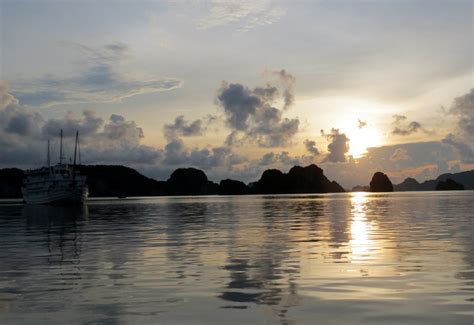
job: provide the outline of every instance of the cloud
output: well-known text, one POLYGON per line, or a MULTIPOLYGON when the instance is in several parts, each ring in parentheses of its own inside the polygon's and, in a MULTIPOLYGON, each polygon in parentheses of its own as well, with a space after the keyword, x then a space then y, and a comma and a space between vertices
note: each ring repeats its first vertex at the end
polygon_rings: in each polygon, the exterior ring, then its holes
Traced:
POLYGON ((296 79, 293 75, 289 73, 284 69, 277 71, 273 71, 273 74, 278 76, 280 81, 283 85, 284 89, 283 95, 284 99, 284 103, 283 110, 286 110, 292 106, 294 102, 295 97, 294 92, 294 86, 296 79))
POLYGON ((281 111, 273 107, 267 106, 262 106, 256 113, 254 117, 255 124, 248 130, 248 137, 254 137, 258 140, 258 144, 263 147, 274 147, 285 146, 294 135, 298 132, 299 124, 299 119, 294 119, 282 118, 281 111))
POLYGON ((454 102, 449 111, 451 114, 455 115, 458 119, 458 125, 464 136, 470 137, 474 136, 474 88, 467 93, 462 96, 455 98, 454 102))
POLYGON ((164 149, 164 159, 163 163, 167 165, 179 165, 185 163, 187 155, 186 150, 184 143, 181 139, 174 139, 166 145, 164 149))
POLYGON ((470 91, 463 95, 455 98, 452 105, 448 111, 449 114, 454 115, 457 119, 457 127, 442 140, 442 142, 451 146, 461 155, 461 161, 467 163, 474 163, 474 150, 472 145, 474 138, 474 88, 470 90, 470 91))
POLYGON ((15 105, 10 105, 0 112, 0 123, 4 125, 4 132, 11 134, 15 134, 19 136, 27 136, 36 134, 37 127, 43 120, 41 115, 37 113, 26 110, 19 106, 15 105))
POLYGON ((103 132, 98 134, 105 142, 114 142, 123 146, 133 147, 139 145, 142 138, 144 138, 144 133, 142 128, 138 127, 134 121, 127 121, 122 115, 112 114, 108 123, 104 125, 103 132))
POLYGON ((1 110, 11 105, 18 105, 18 100, 12 95, 8 92, 8 86, 6 82, 0 80, 0 110, 1 110))
POLYGON ((358 129, 362 129, 367 126, 367 122, 360 119, 358 119, 358 129))
POLYGON ((398 124, 402 121, 404 121, 408 118, 407 117, 403 115, 395 114, 394 116, 393 114, 394 121, 395 119, 394 124, 398 124))
POLYGON ((235 130, 228 134, 227 136, 224 143, 227 146, 241 146, 243 143, 244 142, 242 138, 240 137, 239 136, 239 132, 235 130))
POLYGON ((2 98, 10 98, 7 105, 0 110, 0 164, 12 164, 18 166, 37 166, 45 155, 45 140, 53 137, 53 152, 54 150, 54 140, 58 137, 60 128, 64 130, 65 140, 65 151, 71 148, 71 141, 66 138, 74 135, 77 129, 80 133, 83 162, 88 163, 120 163, 149 164, 156 163, 162 156, 161 150, 140 144, 144 136, 143 131, 134 121, 130 121, 120 115, 112 114, 107 122, 97 116, 95 112, 88 110, 84 111, 80 117, 68 112, 63 118, 46 119, 36 111, 24 106, 13 96, 7 92, 6 88, 2 88, 0 94, 2 98))
POLYGON ((295 165, 299 165, 302 162, 301 157, 291 156, 288 151, 283 151, 279 153, 269 152, 263 155, 260 159, 252 161, 250 165, 251 165, 250 169, 257 169, 263 171, 263 169, 274 168, 280 168, 285 170, 295 165))
POLYGON ((5 82, 0 82, 0 130, 5 138, 13 135, 20 136, 39 136, 36 132, 38 129, 38 125, 42 124, 43 118, 38 112, 34 112, 23 107, 13 95, 9 93, 8 86, 5 82))
POLYGON ((346 162, 346 155, 349 150, 349 143, 350 139, 343 133, 339 133, 339 129, 332 128, 331 133, 327 134, 322 129, 321 132, 322 136, 327 137, 325 138, 331 142, 328 145, 328 149, 329 153, 322 162, 346 162))
POLYGON ((265 99, 264 94, 268 94, 273 88, 264 90, 261 88, 257 89, 258 92, 252 91, 240 84, 231 84, 223 83, 217 97, 225 112, 227 118, 226 121, 229 127, 239 131, 243 131, 249 128, 249 119, 256 114, 257 109, 263 105, 262 98, 265 99))
POLYGON ((215 0, 210 2, 209 13, 204 17, 196 22, 199 29, 206 29, 229 25, 230 24, 236 25, 239 32, 246 32, 259 26, 263 26, 273 24, 286 14, 286 9, 280 6, 272 5, 270 1, 266 0, 215 0))
POLYGON ((414 177, 421 181, 435 178, 442 173, 455 171, 460 157, 456 150, 448 144, 437 141, 430 142, 421 142, 400 144, 369 148, 367 154, 362 157, 355 160, 347 159, 347 162, 335 164, 326 162, 321 164, 326 174, 330 179, 334 179, 342 184, 347 188, 357 185, 367 185, 375 171, 382 171, 388 174, 393 183, 400 183, 407 177, 414 177), (410 159, 391 159, 395 153, 399 154, 398 158, 402 158, 406 155, 410 159))
POLYGON ((401 161, 410 159, 410 157, 408 154, 407 150, 402 148, 397 148, 390 157, 390 160, 393 161, 401 161))
POLYGON ((232 168, 232 166, 240 164, 248 160, 247 159, 232 152, 231 148, 227 147, 201 148, 187 149, 184 143, 181 139, 174 139, 166 145, 164 151, 164 157, 163 164, 170 166, 178 166, 185 165, 194 167, 207 169, 211 168, 222 167, 232 168))
MULTIPOLYGON (((145 133, 138 124, 122 115, 112 114, 107 118, 98 116, 94 111, 85 111, 78 115, 68 113, 61 117, 48 119, 32 109, 24 106, 3 87, 1 95, 3 106, 0 110, 0 166, 38 166, 45 157, 45 138, 58 135, 59 128, 63 128, 66 135, 72 135, 77 128, 81 133, 81 150, 84 163, 93 164, 98 163, 125 164, 144 172, 149 176, 168 177, 171 171, 179 167, 191 166, 202 169, 214 180, 231 177, 248 181, 256 180, 266 168, 276 168, 286 171, 294 165, 305 165, 314 162, 315 155, 294 156, 287 151, 271 151, 258 158, 247 158, 236 153, 231 145, 196 147, 187 147, 180 137, 197 133, 198 127, 192 127, 195 121, 190 121, 180 116, 169 124, 170 133, 177 136, 170 139, 167 145, 159 148, 142 145, 145 133)), ((330 133, 321 132, 329 141, 328 149, 329 153, 323 160, 322 166, 329 178, 335 179, 345 185, 367 184, 374 171, 381 170, 396 176, 394 181, 407 176, 431 177, 443 171, 458 169, 460 153, 464 153, 462 162, 474 162, 474 154, 466 139, 456 135, 449 135, 442 143, 436 142, 405 144, 375 148, 370 148, 367 154, 356 162, 347 155, 350 140, 336 129, 332 129, 330 133)), ((270 85, 249 89, 241 85, 241 89, 250 97, 255 97, 258 104, 249 116, 242 131, 232 128, 229 135, 234 143, 251 141, 267 135, 272 127, 284 125, 283 111, 273 107, 273 103, 283 98, 277 89, 270 85)), ((314 141, 307 139, 304 143, 309 153, 314 154, 319 151, 314 141)), ((65 138, 66 147, 72 148, 72 139, 65 138)), ((206 118, 202 118, 202 127, 207 125, 206 118)))
POLYGON ((316 156, 320 154, 320 153, 317 147, 316 146, 316 142, 308 139, 307 138, 304 142, 305 147, 306 149, 312 156, 316 156))
MULTIPOLYGON (((282 110, 276 108, 271 105, 281 96, 277 87, 270 85, 263 87, 258 87, 251 89, 240 84, 223 82, 217 96, 218 104, 224 109, 226 125, 232 130, 226 140, 226 144, 232 144, 241 143, 244 141, 253 141, 262 147, 277 147, 287 145, 299 129, 299 120, 296 118, 290 119, 282 116, 282 110), (243 137, 238 136, 243 133, 243 137)), ((288 108, 291 104, 293 100, 292 93, 286 85, 283 95, 284 108, 288 108)), ((285 80, 285 84, 289 83, 291 78, 291 84, 294 83, 294 77, 283 70, 281 70, 278 75, 285 80)))
POLYGON ((120 43, 109 44, 99 48, 93 48, 78 43, 62 42, 62 44, 71 48, 81 56, 80 73, 73 76, 63 77, 48 75, 29 80, 16 80, 12 82, 12 94, 24 105, 35 107, 45 107, 60 104, 66 104, 96 102, 115 102, 135 95, 166 91, 181 87, 182 81, 171 78, 147 78, 130 76, 119 72, 118 67, 127 56, 129 49, 127 45, 120 43))
POLYGON ((183 115, 179 115, 181 116, 176 117, 173 124, 165 124, 163 130, 165 136, 168 140, 176 138, 181 136, 188 137, 192 136, 201 135, 204 130, 203 122, 200 118, 190 123, 186 121, 183 115))
POLYGON ((50 137, 50 136, 57 137, 59 130, 63 129, 65 136, 71 136, 75 134, 76 130, 80 132, 81 136, 85 136, 96 133, 103 124, 104 122, 102 118, 96 116, 96 112, 89 110, 84 110, 82 118, 77 118, 74 114, 69 112, 63 118, 59 119, 51 119, 47 121, 42 128, 42 132, 45 136, 50 137))
POLYGON ((461 156, 461 161, 465 163, 474 163, 474 151, 471 145, 460 139, 453 134, 449 133, 441 142, 450 145, 456 149, 459 153, 461 156))
POLYGON ((416 121, 413 121, 407 124, 403 122, 407 121, 407 117, 403 115, 393 115, 394 121, 393 123, 394 127, 392 131, 391 132, 392 135, 406 136, 410 135, 419 131, 422 131, 428 134, 434 133, 425 129, 424 129, 420 123, 416 121))
POLYGON ((410 135, 417 132, 422 128, 421 124, 419 122, 413 121, 414 122, 410 122, 407 127, 403 128, 399 127, 395 127, 392 131, 391 133, 395 135, 405 136, 410 135))

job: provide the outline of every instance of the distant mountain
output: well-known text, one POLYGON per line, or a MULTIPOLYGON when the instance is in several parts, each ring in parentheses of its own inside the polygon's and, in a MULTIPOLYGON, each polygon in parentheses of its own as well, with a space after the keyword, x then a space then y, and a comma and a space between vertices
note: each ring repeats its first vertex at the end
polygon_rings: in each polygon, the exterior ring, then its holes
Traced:
POLYGON ((89 192, 91 197, 121 197, 162 195, 165 193, 164 188, 164 183, 144 176, 132 168, 118 165, 79 165, 75 167, 83 174, 87 176, 87 183, 89 186, 89 192))
POLYGON ((201 170, 193 168, 179 168, 172 173, 170 177, 165 184, 165 194, 170 195, 205 195, 218 194, 218 184, 213 182, 209 181, 205 173, 201 170))
MULTIPOLYGON (((80 165, 76 167, 82 174, 86 175, 91 197, 122 197, 145 196, 178 195, 208 195, 212 194, 231 195, 256 194, 326 193, 345 191, 336 181, 331 181, 323 174, 323 170, 313 164, 305 167, 294 166, 287 174, 275 169, 265 170, 260 179, 247 185, 240 181, 227 179, 217 184, 209 180, 203 171, 195 168, 180 168, 174 171, 167 181, 159 181, 146 177, 135 170, 126 166, 96 165, 80 165)), ((446 182, 449 178, 454 182, 442 183, 438 188, 459 188, 455 183, 463 185, 465 189, 474 189, 474 170, 465 172, 441 175, 435 180, 431 180, 420 183, 412 178, 405 179, 402 183, 393 186, 395 191, 420 191, 435 190, 440 182, 446 182)), ((0 198, 22 198, 21 188, 24 171, 14 168, 0 169, 0 198)), ((375 174, 372 180, 370 188, 362 186, 356 187, 352 190, 390 191, 391 182, 384 173, 375 174)))
POLYGON ((24 172, 22 170, 15 168, 8 168, 6 169, 0 169, 0 198, 4 199, 11 198, 21 198, 22 196, 21 189, 24 172))
POLYGON ((252 192, 249 186, 247 186, 244 182, 229 179, 225 179, 220 182, 219 187, 219 195, 240 195, 251 194, 252 192))
POLYGON ((470 170, 470 171, 461 172, 457 173, 448 173, 440 175, 437 179, 437 181, 446 181, 447 179, 451 179, 456 182, 463 185, 466 190, 474 190, 474 170, 470 170))
POLYGON ((393 192, 394 188, 392 183, 387 175, 381 172, 375 172, 370 183, 370 192, 393 192))
POLYGON ((437 186, 440 181, 445 181, 450 179, 464 186, 464 189, 469 190, 474 190, 474 170, 450 174, 452 173, 448 173, 438 176, 435 180, 428 180, 422 183, 419 182, 412 178, 408 178, 398 185, 394 185, 394 191, 432 191, 436 190, 437 186))
POLYGON ((460 184, 453 180, 449 178, 445 181, 440 180, 437 185, 436 188, 437 191, 455 191, 464 190, 464 185, 460 184))
POLYGON ((397 191, 434 191, 438 182, 435 180, 429 180, 422 183, 420 183, 414 179, 412 178, 406 178, 402 183, 395 185, 394 186, 394 190, 397 191))
POLYGON ((355 186, 351 189, 351 192, 369 192, 370 190, 370 186, 366 186, 359 185, 355 186))
POLYGON ((329 181, 322 171, 324 170, 313 164, 305 167, 295 166, 286 174, 278 170, 274 169, 265 170, 260 179, 256 183, 252 184, 256 194, 279 194, 302 193, 319 193, 340 192, 344 192, 344 189, 335 181, 329 181))

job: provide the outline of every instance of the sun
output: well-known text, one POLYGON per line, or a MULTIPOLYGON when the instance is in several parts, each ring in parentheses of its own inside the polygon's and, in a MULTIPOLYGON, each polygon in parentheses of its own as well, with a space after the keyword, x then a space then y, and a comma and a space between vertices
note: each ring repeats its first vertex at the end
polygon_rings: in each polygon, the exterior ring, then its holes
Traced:
POLYGON ((349 135, 350 139, 350 144, 349 153, 355 158, 359 158, 363 156, 367 152, 367 148, 372 147, 379 146, 383 143, 383 139, 381 133, 376 129, 372 127, 366 127, 362 129, 357 129, 353 134, 349 135))
POLYGON ((379 146, 383 144, 383 135, 379 130, 369 123, 360 129, 357 125, 357 121, 350 126, 346 128, 340 128, 346 133, 350 140, 349 145, 349 150, 348 154, 353 156, 355 158, 359 158, 367 153, 367 148, 379 146))

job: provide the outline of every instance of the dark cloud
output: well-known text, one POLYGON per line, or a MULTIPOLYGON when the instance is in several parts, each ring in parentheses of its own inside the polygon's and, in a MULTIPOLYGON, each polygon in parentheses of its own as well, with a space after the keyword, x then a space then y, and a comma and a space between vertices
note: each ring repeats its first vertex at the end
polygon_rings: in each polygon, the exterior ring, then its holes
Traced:
POLYGON ((295 96, 294 95, 294 86, 296 79, 294 76, 289 73, 284 69, 277 71, 272 72, 279 77, 280 81, 283 85, 284 91, 283 90, 284 103, 283 110, 285 110, 289 108, 293 105, 295 96))
POLYGON ((462 162, 469 163, 474 163, 474 150, 472 145, 474 138, 474 89, 471 89, 469 92, 459 97, 455 98, 453 103, 448 112, 457 118, 457 128, 443 139, 442 142, 451 146, 457 150, 461 157, 462 162))
POLYGON ((358 128, 361 129, 362 129, 367 126, 367 122, 360 119, 358 119, 358 128))
POLYGON ((183 83, 179 80, 167 78, 154 78, 150 79, 140 78, 125 75, 119 72, 117 67, 126 57, 129 50, 127 45, 120 43, 109 44, 99 48, 88 47, 79 43, 61 42, 81 55, 80 73, 66 78, 62 78, 49 75, 31 80, 16 80, 12 85, 12 93, 23 105, 32 106, 49 106, 57 104, 65 104, 89 102, 112 102, 140 94, 165 91, 180 87, 183 83))
POLYGON ((85 136, 96 133, 102 126, 104 122, 102 118, 96 116, 96 113, 90 110, 84 110, 82 118, 76 117, 73 113, 69 113, 61 119, 51 119, 47 121, 44 125, 42 129, 42 133, 47 137, 57 137, 59 130, 63 129, 65 136, 70 136, 74 135, 76 131, 80 132, 81 136, 85 136))
POLYGON ((458 125, 460 130, 462 131, 463 135, 470 137, 474 136, 474 88, 469 91, 469 92, 462 96, 455 98, 454 102, 449 111, 451 114, 455 115, 458 119, 458 125))
POLYGON ((196 148, 189 150, 181 139, 174 139, 165 146, 163 164, 170 166, 178 166, 185 165, 204 169, 208 168, 225 167, 231 169, 232 166, 240 164, 246 161, 247 159, 232 152, 231 148, 227 147, 201 148, 203 149, 196 148))
POLYGON ((107 148, 96 148, 92 145, 88 144, 82 151, 82 162, 85 163, 97 164, 101 163, 106 164, 121 164, 139 166, 148 165, 152 165, 159 162, 162 159, 163 155, 162 151, 153 147, 142 145, 127 147, 116 146, 107 148))
POLYGON ((271 164, 274 163, 275 159, 275 154, 272 152, 268 152, 270 153, 267 153, 263 156, 262 157, 260 161, 261 165, 266 166, 271 164))
POLYGON ((422 127, 420 123, 415 121, 412 121, 414 122, 410 122, 406 127, 394 127, 394 128, 391 133, 395 135, 405 136, 410 135, 419 131, 422 127))
POLYGON ((194 136, 203 134, 204 129, 203 122, 200 118, 190 123, 185 120, 184 116, 180 116, 176 117, 173 124, 165 124, 163 130, 165 137, 169 140, 182 136, 187 137, 194 136))
POLYGON ((189 154, 189 163, 200 168, 208 169, 218 167, 225 167, 232 168, 232 166, 240 164, 248 160, 244 157, 233 153, 231 149, 227 147, 215 147, 210 149, 205 148, 203 149, 196 149, 192 150, 189 154))
POLYGON ((40 125, 42 121, 42 117, 39 113, 30 111, 20 106, 14 104, 8 106, 2 110, 0 110, 0 125, 3 125, 4 132, 12 134, 16 134, 19 136, 24 136, 37 135, 38 125, 40 125))
POLYGON ((287 151, 283 151, 279 153, 269 152, 262 156, 260 160, 253 162, 258 166, 262 167, 269 168, 268 166, 273 166, 271 167, 278 168, 287 169, 295 165, 299 165, 301 162, 300 157, 296 157, 292 156, 287 151))
POLYGON ((422 126, 419 122, 415 121, 413 121, 407 124, 405 122, 407 119, 407 117, 403 115, 393 115, 394 121, 393 123, 394 127, 392 131, 391 132, 392 135, 406 136, 410 135, 419 131, 422 131, 426 133, 431 134, 432 132, 425 129, 422 126))
POLYGON ((187 154, 186 149, 184 143, 181 139, 174 139, 166 145, 164 149, 164 158, 163 163, 166 165, 181 165, 186 163, 187 158, 187 154))
POLYGON ((461 161, 465 163, 474 163, 474 151, 471 145, 467 143, 463 140, 457 137, 453 134, 449 134, 441 141, 444 143, 449 145, 453 147, 458 151, 461 156, 461 161))
POLYGON ((223 84, 219 91, 217 97, 225 112, 226 116, 226 121, 229 127, 237 130, 244 131, 249 128, 249 119, 256 114, 257 109, 263 105, 261 97, 254 92, 240 84, 231 84, 223 83, 223 84))
POLYGON ((273 107, 268 106, 264 106, 257 111, 254 117, 255 123, 247 132, 249 137, 257 139, 259 145, 263 147, 277 147, 286 145, 289 140, 298 132, 299 124, 299 119, 294 119, 282 118, 281 111, 273 107))
MULTIPOLYGON (((271 85, 250 89, 240 84, 229 84, 224 82, 218 93, 217 97, 218 103, 224 110, 227 126, 232 130, 226 140, 226 145, 240 143, 244 141, 252 141, 257 143, 263 147, 278 147, 287 145, 288 143, 298 131, 299 127, 299 120, 286 118, 282 116, 282 110, 276 108, 272 106, 273 102, 280 96, 277 88, 271 85), (239 134, 244 134, 240 138, 239 134)), ((294 83, 294 77, 283 70, 278 72, 278 74, 285 84, 294 83)), ((292 100, 287 93, 289 88, 285 88, 283 97, 285 104, 284 108, 291 104, 292 100)))
POLYGON ((10 98, 2 103, 7 106, 0 109, 0 164, 6 164, 20 166, 36 166, 42 163, 42 159, 46 157, 45 142, 46 138, 53 138, 52 151, 55 151, 55 140, 59 134, 59 130, 63 128, 65 137, 64 141, 66 156, 73 143, 68 137, 73 136, 78 129, 81 136, 82 157, 84 163, 118 163, 141 164, 152 164, 158 162, 162 156, 161 150, 151 147, 142 145, 140 141, 144 137, 143 130, 133 122, 120 115, 112 114, 106 123, 92 111, 84 111, 81 116, 77 116, 72 113, 68 113, 61 118, 51 119, 45 119, 37 112, 25 106, 3 88, 1 94, 3 98, 10 98))
POLYGON ((142 138, 144 138, 144 133, 142 128, 138 127, 134 121, 127 121, 124 117, 120 115, 112 114, 108 123, 104 125, 104 128, 102 134, 98 134, 104 138, 105 138, 106 142, 114 142, 119 144, 122 146, 130 146, 128 147, 138 146, 142 138))
POLYGON ((307 138, 304 142, 305 147, 306 149, 311 155, 316 156, 320 154, 320 153, 317 147, 316 146, 316 142, 308 139, 307 138))
POLYGON ((330 142, 328 145, 328 154, 322 162, 346 162, 346 155, 349 150, 349 144, 350 140, 344 133, 340 133, 338 129, 332 128, 330 133, 328 134, 321 130, 321 134, 330 142))
POLYGON ((403 115, 395 114, 394 116, 393 114, 394 121, 395 119, 394 123, 397 124, 401 122, 406 120, 407 118, 407 117, 403 115))

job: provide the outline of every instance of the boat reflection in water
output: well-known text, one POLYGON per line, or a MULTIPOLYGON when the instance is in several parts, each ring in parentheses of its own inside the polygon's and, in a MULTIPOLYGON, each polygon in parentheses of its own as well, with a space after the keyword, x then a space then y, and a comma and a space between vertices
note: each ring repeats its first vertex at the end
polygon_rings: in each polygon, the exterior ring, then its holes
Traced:
MULTIPOLYGON (((28 231, 30 235, 37 236, 42 244, 46 248, 48 253, 44 255, 47 259, 47 264, 64 267, 66 264, 74 267, 79 265, 81 256, 82 246, 83 229, 88 220, 89 212, 87 205, 75 206, 26 205, 23 208, 23 215, 25 218, 28 231)), ((71 274, 75 274, 79 277, 79 269, 73 270, 71 274)))
POLYGON ((88 205, 81 205, 77 206, 71 205, 64 206, 44 205, 25 205, 23 208, 23 215, 27 218, 28 222, 32 222, 36 224, 43 224, 46 222, 51 223, 61 222, 65 222, 74 221, 74 219, 87 219, 89 214, 88 205))

